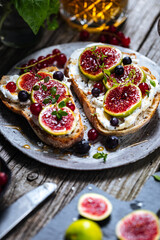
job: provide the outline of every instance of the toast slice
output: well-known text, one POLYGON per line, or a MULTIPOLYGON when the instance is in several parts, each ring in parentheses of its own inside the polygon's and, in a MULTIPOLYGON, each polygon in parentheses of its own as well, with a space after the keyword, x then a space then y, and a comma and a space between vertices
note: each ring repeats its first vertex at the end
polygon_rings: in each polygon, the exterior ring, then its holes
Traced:
MULTIPOLYGON (((148 123, 153 116, 156 111, 157 108, 160 100, 160 93, 159 89, 152 100, 152 104, 144 111, 141 111, 141 112, 136 118, 133 124, 122 129, 115 127, 110 127, 113 129, 109 129, 106 127, 104 127, 100 121, 97 116, 96 109, 95 105, 92 102, 91 95, 91 91, 87 93, 85 88, 90 84, 88 79, 80 72, 78 65, 78 60, 79 56, 84 49, 77 49, 71 56, 66 65, 65 70, 65 75, 70 78, 73 89, 75 92, 83 107, 85 113, 87 117, 93 126, 98 131, 103 135, 111 135, 122 136, 128 134, 133 133, 137 131, 141 128, 148 123)), ((145 67, 141 67, 149 78, 157 82, 157 86, 159 84, 158 83, 156 79, 151 73, 149 69, 145 67)), ((133 52, 133 54, 124 53, 125 56, 129 55, 136 63, 136 56, 133 52)))
MULTIPOLYGON (((61 149, 68 148, 72 147, 74 144, 82 140, 83 138, 84 133, 84 129, 83 125, 79 111, 76 106, 74 113, 75 112, 77 119, 77 123, 75 128, 72 133, 65 135, 60 135, 56 136, 48 133, 44 130, 43 130, 39 124, 37 124, 29 109, 30 103, 27 105, 22 104, 19 102, 13 102, 10 100, 0 91, 0 97, 2 101, 6 106, 8 108, 12 111, 25 117, 28 122, 35 133, 43 142, 53 147, 61 149)), ((0 85, 5 85, 9 78, 9 76, 3 76, 1 80, 0 81, 0 85)), ((58 69, 55 67, 48 67, 44 69, 40 69, 49 72, 57 71, 58 69)), ((74 104, 75 104, 70 89, 69 90, 70 94, 70 98, 71 98, 74 104)))

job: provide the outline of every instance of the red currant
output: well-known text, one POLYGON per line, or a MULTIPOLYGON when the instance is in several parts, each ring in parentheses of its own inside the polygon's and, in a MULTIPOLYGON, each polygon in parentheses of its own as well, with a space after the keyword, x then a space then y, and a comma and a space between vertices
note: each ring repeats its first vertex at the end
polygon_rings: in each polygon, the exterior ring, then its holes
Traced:
POLYGON ((139 84, 139 87, 142 93, 142 96, 146 95, 147 91, 149 91, 149 87, 147 83, 143 82, 139 84))
POLYGON ((58 49, 53 49, 52 54, 55 55, 60 53, 62 52, 58 49))
POLYGON ((117 36, 118 36, 120 40, 124 38, 125 37, 123 33, 124 32, 119 31, 118 33, 117 31, 117 36))
POLYGON ((80 33, 79 38, 81 41, 85 41, 89 39, 89 35, 90 35, 88 31, 84 30, 83 29, 80 33))
POLYGON ((4 186, 7 182, 8 181, 8 177, 6 173, 4 172, 0 172, 0 186, 4 186))
POLYGON ((40 61, 44 59, 46 57, 42 56, 39 56, 37 60, 38 61, 40 61))
POLYGON ((58 61, 55 59, 54 58, 52 65, 54 66, 58 66, 58 61))
POLYGON ((99 134, 98 133, 96 129, 90 129, 88 132, 88 139, 92 141, 93 141, 97 139, 99 134))
POLYGON ((114 45, 118 45, 119 43, 118 39, 115 37, 111 37, 110 39, 110 43, 114 45))
POLYGON ((48 65, 54 64, 53 63, 54 58, 52 57, 53 55, 52 54, 48 54, 46 57, 47 59, 49 56, 49 60, 48 58, 47 60, 48 65))
POLYGON ((30 110, 33 115, 38 116, 42 109, 42 107, 40 103, 34 103, 30 105, 30 110))
POLYGON ((101 34, 99 38, 99 41, 103 43, 106 43, 107 41, 107 39, 105 35, 103 34, 101 34))
POLYGON ((94 84, 94 88, 96 88, 100 89, 100 92, 103 92, 103 84, 100 82, 98 82, 94 84))
POLYGON ((65 54, 61 53, 61 54, 57 56, 58 66, 58 67, 63 68, 67 60, 67 58, 65 54))
POLYGON ((8 82, 6 86, 6 90, 7 88, 11 93, 14 92, 15 92, 16 88, 16 84, 13 82, 8 82))
MULTIPOLYGON (((21 65, 21 68, 24 68, 28 66, 28 64, 25 64, 21 65)), ((21 69, 20 74, 20 75, 23 74, 25 69, 21 69)))
POLYGON ((127 47, 129 47, 130 42, 130 38, 129 37, 125 37, 121 39, 121 42, 122 46, 127 47))
POLYGON ((117 30, 117 28, 112 25, 111 25, 108 30, 110 32, 115 33, 117 30))
POLYGON ((71 102, 67 102, 66 106, 72 110, 73 112, 75 109, 75 105, 70 101, 71 102))
POLYGON ((29 59, 28 66, 35 64, 37 62, 36 59, 31 59, 30 61, 29 59))

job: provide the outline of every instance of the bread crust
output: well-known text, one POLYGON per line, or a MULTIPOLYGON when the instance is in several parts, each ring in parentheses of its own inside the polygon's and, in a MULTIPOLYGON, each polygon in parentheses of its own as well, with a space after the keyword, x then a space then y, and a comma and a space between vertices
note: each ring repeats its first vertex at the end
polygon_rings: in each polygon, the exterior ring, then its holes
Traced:
MULTIPOLYGON (((71 63, 71 59, 69 59, 66 65, 65 70, 65 75, 70 78, 70 79, 73 89, 75 92, 83 107, 85 113, 87 117, 95 129, 103 135, 112 135, 121 136, 136 132, 137 131, 148 123, 155 113, 159 103, 160 99, 160 93, 157 93, 153 101, 151 106, 144 112, 141 113, 138 117, 134 125, 132 125, 129 127, 125 129, 121 130, 108 130, 104 128, 98 120, 98 119, 95 113, 96 111, 96 109, 89 101, 86 94, 84 93, 82 89, 79 88, 77 83, 75 79, 74 80, 74 76, 72 77, 69 76, 69 66, 71 63)), ((151 73, 149 69, 145 67, 141 67, 144 68, 142 69, 149 73, 152 79, 156 79, 155 78, 151 73)), ((135 54, 127 54, 130 55, 134 55, 135 57, 135 54)))
MULTIPOLYGON (((30 116, 30 112, 28 108, 18 103, 15 103, 8 100, 10 99, 5 98, 1 91, 0 92, 0 97, 5 106, 12 111, 23 116, 28 122, 35 133, 42 141, 48 145, 50 145, 53 147, 61 149, 68 148, 72 147, 74 144, 82 140, 83 138, 84 132, 84 128, 79 111, 76 107, 76 109, 78 116, 77 124, 76 127, 72 133, 67 135, 55 136, 50 134, 43 130, 40 126, 36 124, 30 116)), ((55 67, 48 67, 40 70, 52 71, 56 71, 59 70, 55 67)), ((8 79, 8 76, 3 76, 1 80, 0 81, 0 85, 3 84, 5 84, 8 79)), ((74 103, 74 99, 72 97, 72 99, 74 103)))

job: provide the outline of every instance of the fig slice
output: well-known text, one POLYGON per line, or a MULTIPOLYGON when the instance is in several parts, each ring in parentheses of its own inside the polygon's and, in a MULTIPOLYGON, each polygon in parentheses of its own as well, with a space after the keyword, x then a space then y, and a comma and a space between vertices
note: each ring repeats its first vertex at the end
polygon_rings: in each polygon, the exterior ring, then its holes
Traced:
POLYGON ((127 65, 123 66, 124 68, 124 74, 119 76, 114 73, 111 74, 110 77, 107 78, 107 82, 105 84, 105 80, 103 81, 107 89, 111 89, 110 88, 119 84, 124 83, 130 82, 136 85, 138 85, 142 82, 145 82, 146 78, 146 76, 143 70, 138 66, 134 64, 130 64, 132 65, 127 65))
POLYGON ((36 103, 37 102, 42 104, 42 106, 49 105, 52 103, 58 103, 68 96, 69 95, 69 91, 67 86, 63 83, 59 81, 54 79, 50 79, 47 81, 43 80, 39 81, 33 86, 31 93, 31 98, 32 102, 36 103), (57 101, 54 101, 55 100, 57 101))
POLYGON ((131 114, 135 110, 139 107, 140 107, 142 99, 142 95, 140 90, 138 86, 128 83, 130 84, 125 85, 121 85, 114 87, 107 91, 107 93, 105 94, 103 106, 104 107, 104 111, 108 113, 109 115, 117 117, 125 117, 131 114))
POLYGON ((106 69, 109 71, 111 71, 118 65, 122 62, 122 52, 118 49, 114 47, 107 45, 96 45, 98 46, 94 46, 86 48, 81 54, 79 58, 79 68, 82 73, 88 78, 92 80, 98 81, 103 78, 103 70, 106 69))
POLYGON ((49 77, 50 79, 54 77, 53 76, 51 73, 44 71, 40 70, 42 71, 38 71, 37 74, 38 78, 39 76, 39 80, 43 80, 44 78, 49 77))
POLYGON ((137 210, 132 212, 123 218, 117 223, 116 228, 116 234, 119 240, 158 240, 160 235, 159 223, 159 219, 158 218, 153 212, 146 210, 137 210))
POLYGON ((100 221, 104 220, 105 219, 111 214, 112 210, 112 205, 110 201, 105 197, 99 194, 93 193, 86 193, 81 196, 78 202, 78 210, 81 216, 85 217, 91 220, 100 221))
POLYGON ((28 92, 29 93, 31 93, 32 88, 35 84, 38 80, 39 82, 39 78, 35 76, 35 74, 30 72, 26 72, 28 73, 25 73, 20 76, 19 77, 17 80, 16 84, 18 89, 20 90, 24 90, 28 92))
POLYGON ((47 132, 53 135, 64 135, 69 134, 75 129, 76 125, 76 117, 72 110, 67 107, 59 108, 55 105, 57 104, 52 104, 47 106, 40 112, 39 117, 40 118, 38 118, 40 126, 47 132), (57 114, 61 115, 61 117, 57 117, 59 116, 57 114))

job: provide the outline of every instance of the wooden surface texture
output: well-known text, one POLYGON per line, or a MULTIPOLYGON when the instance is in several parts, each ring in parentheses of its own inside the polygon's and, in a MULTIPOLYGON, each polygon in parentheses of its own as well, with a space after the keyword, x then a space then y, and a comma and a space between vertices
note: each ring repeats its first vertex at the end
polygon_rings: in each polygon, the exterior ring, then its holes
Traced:
MULTIPOLYGON (((127 166, 108 170, 98 171, 82 171, 65 170, 47 166, 43 164, 39 163, 23 154, 18 150, 9 144, 9 142, 0 134, 0 157, 4 159, 7 163, 12 172, 12 181, 9 189, 2 200, 0 208, 9 205, 25 193, 37 186, 45 182, 55 182, 58 186, 55 197, 51 197, 46 201, 24 221, 3 239, 12 240, 27 240, 31 238, 53 217, 78 193, 88 184, 94 184, 111 195, 119 199, 128 201, 134 199, 143 186, 147 179, 158 170, 160 160, 159 153, 159 149, 150 155, 138 162, 127 166)), ((160 65, 160 37, 157 30, 158 22, 160 15, 160 4, 159 0, 129 0, 128 13, 128 18, 125 24, 120 28, 125 34, 131 38, 130 48, 141 53, 160 65)), ((0 44, 0 54, 1 58, 0 65, 0 75, 2 76, 6 74, 12 66, 25 57, 33 52, 42 48, 58 44, 65 43, 74 42, 79 40, 79 33, 75 30, 71 29, 62 19, 59 19, 59 28, 55 31, 45 31, 43 36, 37 45, 31 48, 21 49, 13 49, 0 44)), ((97 41, 98 35, 96 34, 91 34, 90 41, 97 41)))

